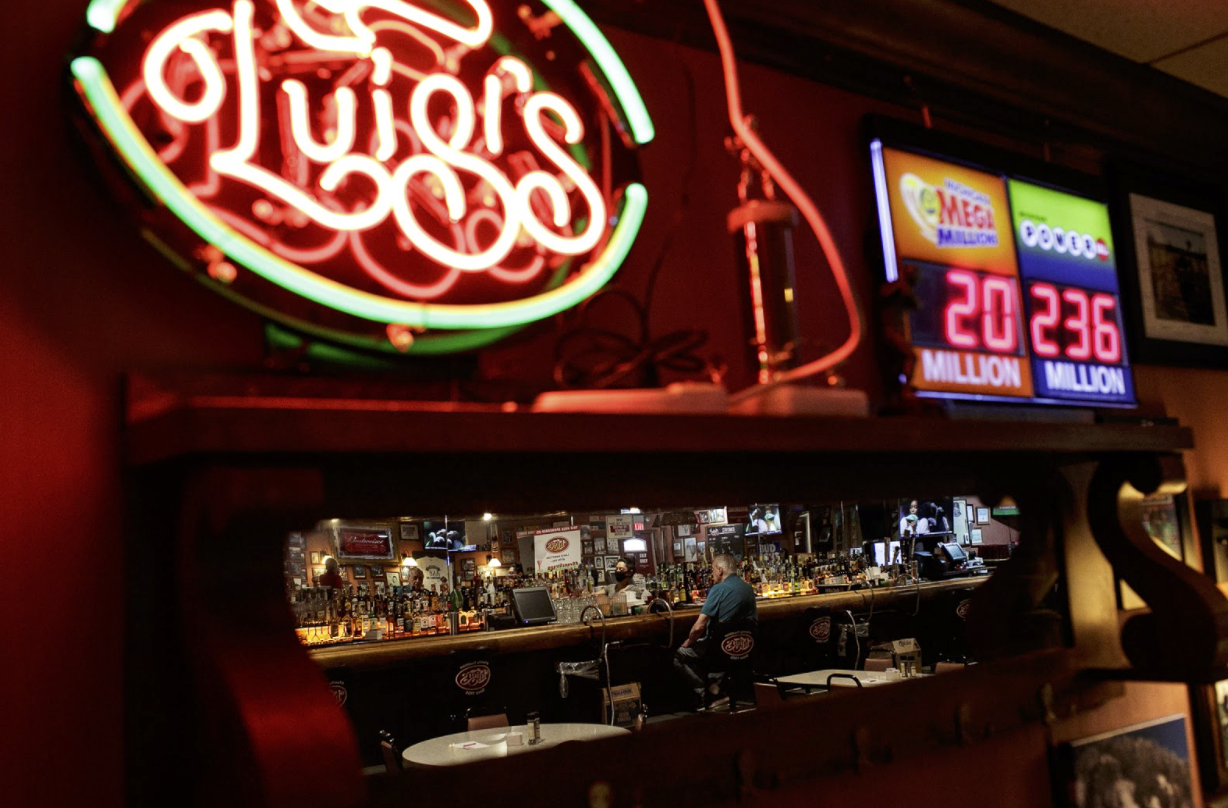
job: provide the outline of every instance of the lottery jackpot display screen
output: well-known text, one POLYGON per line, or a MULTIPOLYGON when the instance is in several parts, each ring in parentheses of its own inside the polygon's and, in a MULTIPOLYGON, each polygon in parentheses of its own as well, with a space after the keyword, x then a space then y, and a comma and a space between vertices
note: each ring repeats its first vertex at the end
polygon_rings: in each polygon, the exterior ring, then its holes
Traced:
POLYGON ((1109 210, 1104 202, 1066 190, 1030 182, 1004 171, 964 163, 873 139, 871 151, 887 281, 907 280, 918 304, 906 317, 905 336, 913 355, 905 380, 923 397, 1083 406, 1135 407, 1134 384, 1125 343, 1109 210))

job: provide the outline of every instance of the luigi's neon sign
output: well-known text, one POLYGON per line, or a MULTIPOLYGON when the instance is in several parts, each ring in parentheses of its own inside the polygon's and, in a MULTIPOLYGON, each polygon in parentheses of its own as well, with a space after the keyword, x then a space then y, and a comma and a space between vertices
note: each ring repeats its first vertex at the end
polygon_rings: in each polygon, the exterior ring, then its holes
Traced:
POLYGON ((636 149, 653 138, 652 123, 625 68, 607 41, 571 0, 543 0, 539 5, 481 0, 197 0, 164 4, 154 0, 93 0, 87 12, 91 41, 71 62, 71 75, 98 143, 117 156, 138 199, 146 236, 204 282, 284 325, 353 346, 396 352, 432 353, 472 348, 574 305, 603 287, 625 259, 645 214, 648 193, 638 181, 636 149))

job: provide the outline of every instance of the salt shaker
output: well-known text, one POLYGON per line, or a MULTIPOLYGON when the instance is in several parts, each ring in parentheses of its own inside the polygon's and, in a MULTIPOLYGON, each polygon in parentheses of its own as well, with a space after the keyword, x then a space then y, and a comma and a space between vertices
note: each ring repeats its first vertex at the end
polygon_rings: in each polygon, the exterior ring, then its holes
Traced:
POLYGON ((528 714, 527 718, 527 722, 531 731, 531 735, 528 741, 529 745, 535 745, 539 743, 541 739, 540 734, 540 717, 539 713, 535 711, 528 714))

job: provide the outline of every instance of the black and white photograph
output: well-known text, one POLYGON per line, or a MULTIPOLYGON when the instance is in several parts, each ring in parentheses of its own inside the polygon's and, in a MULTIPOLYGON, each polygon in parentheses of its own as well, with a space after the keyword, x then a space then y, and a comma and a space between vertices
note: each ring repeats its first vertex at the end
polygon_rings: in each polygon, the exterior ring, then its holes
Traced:
POLYGON ((1192 808, 1194 803, 1185 715, 1173 715, 1072 742, 1066 749, 1071 802, 1073 808, 1102 808, 1134 806, 1164 808, 1192 808))

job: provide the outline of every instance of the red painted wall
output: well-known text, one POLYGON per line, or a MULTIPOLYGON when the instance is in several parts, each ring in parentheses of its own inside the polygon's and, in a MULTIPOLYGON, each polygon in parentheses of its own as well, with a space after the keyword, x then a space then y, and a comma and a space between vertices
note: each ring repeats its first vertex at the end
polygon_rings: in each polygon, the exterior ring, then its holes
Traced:
MULTIPOLYGON (((85 0, 5 5, 5 45, 0 52, 6 115, 0 130, 0 223, 0 506, 8 604, 16 604, 4 622, 8 660, 3 668, 5 792, 19 804, 121 804, 121 653, 123 619, 119 609, 123 587, 142 585, 126 576, 120 553, 120 374, 129 369, 258 369, 263 349, 259 321, 172 269, 127 226, 80 162, 64 124, 63 56, 84 14, 85 0)), ((678 233, 663 266, 652 316, 654 332, 692 325, 710 331, 709 351, 729 364, 734 387, 747 382, 730 243, 724 232, 724 214, 735 205, 736 164, 724 153, 724 103, 715 56, 613 33, 633 75, 639 76, 660 136, 643 156, 650 201, 649 220, 618 283, 642 295, 649 268, 680 205, 683 168, 694 158, 696 168, 678 233), (695 115, 689 115, 684 68, 694 72, 695 115)), ((858 137, 859 118, 868 111, 894 111, 884 105, 753 66, 743 71, 747 108, 760 116, 763 134, 825 211, 865 300, 872 289, 862 252, 871 206, 867 159, 858 137)), ((1145 397, 1161 400, 1198 430, 1199 449, 1187 461, 1192 480, 1221 494, 1228 488, 1228 430, 1216 416, 1228 383, 1225 373, 1142 369, 1138 384, 1145 397)), ((819 250, 805 232, 798 232, 798 292, 809 357, 844 338, 844 318, 819 250)), ((556 323, 547 323, 514 344, 485 355, 482 369, 493 377, 547 379, 556 323)), ((1030 743, 1028 757, 995 771, 996 797, 1011 793, 1011 780, 1036 776, 1040 751, 1030 743)), ((874 369, 864 358, 846 371, 853 386, 876 388, 874 369)), ((1017 789, 1022 806, 1035 788, 1017 789)))

